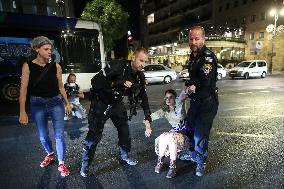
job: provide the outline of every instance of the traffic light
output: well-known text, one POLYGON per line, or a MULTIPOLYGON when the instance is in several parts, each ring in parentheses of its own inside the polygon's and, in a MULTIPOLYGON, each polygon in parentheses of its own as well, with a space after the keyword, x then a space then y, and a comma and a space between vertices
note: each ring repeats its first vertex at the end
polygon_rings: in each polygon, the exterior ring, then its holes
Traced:
POLYGON ((127 42, 132 42, 133 40, 133 36, 132 35, 128 35, 127 40, 129 41, 127 42))
POLYGON ((132 31, 128 30, 127 35, 127 42, 129 43, 133 41, 133 37, 131 32, 132 31))

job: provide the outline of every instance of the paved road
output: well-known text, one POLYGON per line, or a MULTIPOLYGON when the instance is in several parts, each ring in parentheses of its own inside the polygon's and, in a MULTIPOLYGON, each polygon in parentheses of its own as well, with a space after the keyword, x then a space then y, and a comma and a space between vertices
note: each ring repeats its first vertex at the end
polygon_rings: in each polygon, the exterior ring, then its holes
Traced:
MULTIPOLYGON (((1 153, 0 172, 0 188, 105 188, 164 188, 176 188, 180 189, 187 188, 284 188, 283 152, 284 130, 283 124, 284 120, 284 88, 283 75, 275 75, 264 79, 234 80, 223 80, 218 82, 220 93, 220 104, 218 113, 210 136, 209 153, 206 175, 201 178, 194 176, 194 163, 178 161, 178 174, 175 179, 165 179, 166 169, 160 174, 155 174, 153 170, 156 159, 153 145, 155 137, 169 129, 169 125, 164 119, 154 123, 153 135, 148 139, 143 136, 144 127, 141 121, 142 117, 141 110, 130 124, 130 129, 133 149, 131 155, 139 160, 139 164, 134 167, 122 165, 117 161, 117 133, 110 121, 106 125, 102 141, 98 146, 93 167, 94 176, 86 179, 79 176, 78 172, 80 167, 81 149, 81 143, 87 131, 87 124, 83 124, 80 120, 73 120, 66 122, 67 156, 67 162, 71 169, 71 176, 62 179, 58 173, 56 163, 44 170, 38 166, 44 155, 43 150, 39 142, 34 124, 32 123, 27 127, 21 128, 17 123, 14 106, 10 106, 0 113, 0 149, 1 153)), ((157 109, 162 99, 163 91, 169 88, 181 89, 182 82, 173 82, 172 84, 162 85, 152 85, 147 88, 152 109, 157 109)), ((89 101, 82 102, 87 106, 89 101)))

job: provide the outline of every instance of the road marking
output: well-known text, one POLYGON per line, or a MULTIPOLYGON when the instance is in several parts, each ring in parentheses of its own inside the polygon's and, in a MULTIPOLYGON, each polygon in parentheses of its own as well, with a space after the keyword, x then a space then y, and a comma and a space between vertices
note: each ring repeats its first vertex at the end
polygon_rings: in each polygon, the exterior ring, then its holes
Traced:
POLYGON ((263 104, 253 105, 249 107, 248 106, 236 107, 225 109, 222 111, 226 111, 239 110, 246 109, 256 107, 269 106, 274 105, 278 105, 281 103, 265 103, 263 104))
POLYGON ((252 107, 235 107, 233 108, 224 109, 223 111, 227 111, 238 110, 247 109, 252 107))
POLYGON ((267 91, 263 90, 265 91, 260 91, 258 92, 266 93, 270 93, 272 91, 267 91))
POLYGON ((218 118, 231 118, 235 119, 236 118, 237 119, 242 118, 247 119, 252 118, 256 118, 260 116, 252 116, 248 115, 250 116, 218 116, 218 118))
POLYGON ((270 139, 274 138, 274 135, 270 134, 271 135, 267 134, 250 134, 236 133, 220 132, 216 132, 217 135, 226 136, 233 136, 242 137, 257 138, 261 138, 270 139))

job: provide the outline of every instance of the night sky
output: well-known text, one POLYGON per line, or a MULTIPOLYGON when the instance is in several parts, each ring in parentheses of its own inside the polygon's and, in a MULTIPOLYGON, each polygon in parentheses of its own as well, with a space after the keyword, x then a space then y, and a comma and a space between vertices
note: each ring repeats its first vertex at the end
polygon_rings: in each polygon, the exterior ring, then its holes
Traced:
POLYGON ((134 40, 140 39, 139 34, 139 15, 140 15, 139 10, 139 0, 117 0, 115 1, 122 5, 125 11, 129 13, 129 17, 128 24, 129 28, 127 29, 131 31, 133 36, 134 36, 134 40))

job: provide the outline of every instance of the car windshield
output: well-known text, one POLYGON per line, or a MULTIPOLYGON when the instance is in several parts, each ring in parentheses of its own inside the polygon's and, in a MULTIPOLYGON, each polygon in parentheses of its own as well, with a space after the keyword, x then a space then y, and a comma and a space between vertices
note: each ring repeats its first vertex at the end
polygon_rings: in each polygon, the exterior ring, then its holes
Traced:
POLYGON ((251 62, 247 61, 245 61, 240 63, 236 66, 241 67, 248 67, 249 66, 251 62))

